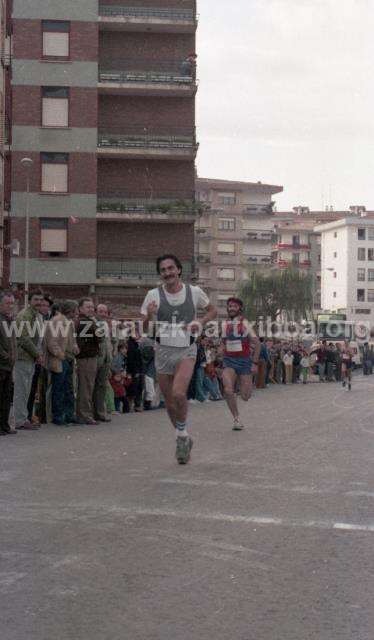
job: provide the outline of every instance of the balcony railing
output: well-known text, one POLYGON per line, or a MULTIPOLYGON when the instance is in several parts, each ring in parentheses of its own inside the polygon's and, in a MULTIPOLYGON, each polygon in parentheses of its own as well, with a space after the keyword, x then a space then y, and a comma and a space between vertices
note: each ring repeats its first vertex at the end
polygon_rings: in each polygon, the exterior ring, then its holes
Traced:
POLYGON ((197 261, 200 263, 210 263, 211 261, 211 255, 207 253, 199 253, 197 256, 197 261))
MULTIPOLYGON (((149 262, 133 262, 116 256, 110 257, 99 256, 97 262, 97 278, 109 278, 128 279, 151 282, 158 282, 160 277, 156 270, 155 261, 149 262)), ((182 262, 183 272, 183 276, 188 278, 193 273, 192 262, 182 262)))
POLYGON ((274 241, 275 239, 275 235, 270 232, 247 232, 246 234, 249 240, 270 241, 274 241))
POLYGON ((279 249, 300 250, 309 250, 310 248, 310 244, 306 243, 286 243, 278 242, 277 244, 277 248, 279 249))
POLYGON ((101 5, 99 11, 100 16, 107 17, 118 17, 154 19, 178 21, 185 22, 185 21, 196 22, 196 18, 193 9, 183 9, 167 7, 163 8, 141 7, 131 7, 116 5, 101 5))
POLYGON ((248 256, 247 258, 247 262, 252 263, 259 263, 268 264, 272 263, 272 258, 269 256, 257 255, 259 256, 248 256))
POLYGON ((139 126, 133 126, 131 127, 125 127, 125 130, 111 127, 112 131, 103 130, 99 130, 98 139, 98 146, 101 148, 141 148, 156 149, 193 150, 197 148, 194 130, 175 130, 171 128, 160 129, 156 132, 151 131, 145 127, 139 126))
POLYGON ((109 63, 102 62, 99 72, 99 82, 104 83, 127 83, 131 82, 150 83, 160 83, 189 84, 193 83, 195 75, 195 66, 191 64, 186 60, 167 62, 155 62, 147 60, 137 59, 135 60, 127 60, 123 62, 116 62, 112 61, 109 63))
POLYGON ((98 195, 98 202, 97 211, 102 212, 129 213, 169 214, 186 215, 192 216, 198 209, 199 205, 195 202, 194 193, 184 190, 177 190, 166 192, 150 192, 145 190, 141 192, 133 192, 125 190, 120 190, 105 194, 98 195))

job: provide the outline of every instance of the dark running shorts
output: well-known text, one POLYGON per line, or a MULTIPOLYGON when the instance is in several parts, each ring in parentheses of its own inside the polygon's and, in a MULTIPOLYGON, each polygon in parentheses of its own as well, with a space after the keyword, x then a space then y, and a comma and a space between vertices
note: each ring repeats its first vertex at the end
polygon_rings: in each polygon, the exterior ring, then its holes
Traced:
POLYGON ((237 375, 247 375, 251 374, 252 368, 252 360, 247 357, 238 357, 224 356, 223 363, 223 368, 230 368, 234 370, 237 375))

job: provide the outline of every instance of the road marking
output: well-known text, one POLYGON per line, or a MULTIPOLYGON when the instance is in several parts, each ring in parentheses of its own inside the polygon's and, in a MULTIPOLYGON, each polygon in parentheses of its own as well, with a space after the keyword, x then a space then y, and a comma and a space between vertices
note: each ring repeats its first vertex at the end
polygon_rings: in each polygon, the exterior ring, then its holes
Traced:
POLYGON ((165 478, 160 480, 161 483, 166 484, 172 484, 202 487, 225 487, 233 489, 252 491, 258 490, 275 491, 290 493, 296 493, 302 495, 332 495, 332 492, 328 490, 321 490, 314 487, 303 486, 289 487, 284 487, 274 484, 248 484, 228 481, 226 482, 210 480, 184 479, 172 478, 165 478))
POLYGON ((111 510, 119 515, 120 513, 140 517, 165 517, 179 519, 187 519, 238 524, 253 525, 269 525, 296 528, 323 530, 338 530, 356 532, 374 533, 374 524, 365 524, 347 523, 318 520, 305 520, 285 518, 277 518, 266 516, 259 516, 219 513, 207 513, 183 511, 176 511, 157 509, 132 509, 115 507, 111 510))

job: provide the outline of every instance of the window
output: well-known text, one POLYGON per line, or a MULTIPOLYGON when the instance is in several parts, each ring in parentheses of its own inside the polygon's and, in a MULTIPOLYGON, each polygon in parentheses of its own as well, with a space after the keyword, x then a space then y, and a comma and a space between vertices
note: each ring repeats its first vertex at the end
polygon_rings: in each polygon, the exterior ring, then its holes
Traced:
POLYGON ((300 244, 300 236, 298 235, 293 235, 292 238, 292 244, 294 247, 298 247, 300 244))
POLYGON ((63 21, 56 21, 42 20, 43 42, 42 47, 43 57, 50 58, 69 58, 69 39, 70 23, 63 21))
POLYGON ((368 240, 374 240, 374 228, 368 228, 368 240))
POLYGON ((300 260, 299 259, 299 255, 298 253, 296 254, 292 254, 292 264, 297 265, 298 265, 300 260))
POLYGON ((358 314, 362 314, 369 315, 371 314, 371 310, 369 309, 355 309, 355 313, 358 314))
POLYGON ((374 269, 368 269, 368 280, 370 281, 374 281, 374 269))
POLYGON ((217 248, 217 252, 220 254, 225 254, 234 255, 235 253, 235 244, 233 243, 218 243, 217 248))
POLYGON ((235 219, 233 218, 219 218, 218 223, 218 229, 221 230, 225 230, 227 231, 231 230, 235 230, 235 219))
POLYGON ((217 297, 217 303, 219 307, 226 307, 227 301, 230 297, 233 297, 230 295, 220 295, 220 293, 217 297))
POLYGON ((235 205, 236 203, 236 198, 235 193, 221 193, 219 194, 218 195, 218 200, 219 204, 226 205, 235 205))
POLYGON ((40 218, 40 249, 41 253, 51 256, 59 256, 67 254, 67 219, 61 218, 40 218))
MULTIPOLYGON (((357 280, 360 281, 365 281, 365 269, 363 268, 358 268, 357 271, 357 280)), ((372 270, 373 272, 374 275, 374 270, 372 270)))
POLYGON ((364 302, 365 300, 365 289, 357 289, 357 301, 360 302, 364 302))
POLYGON ((218 279, 223 280, 235 280, 235 270, 231 268, 224 268, 222 269, 218 269, 217 271, 217 275, 218 279))
POLYGON ((335 291, 333 292, 333 296, 335 299, 337 295, 335 291))
POLYGON ((368 249, 368 261, 374 261, 374 249, 368 249))
POLYGON ((42 87, 42 126, 49 127, 68 127, 69 103, 69 89, 64 87, 42 87))
POLYGON ((337 232, 334 232, 334 238, 337 238, 337 232))
POLYGON ((364 228, 358 228, 358 240, 365 240, 366 238, 366 229, 364 228))
POLYGON ((337 272, 334 271, 333 274, 333 278, 337 278, 337 272))
POLYGON ((365 248, 358 248, 358 260, 363 261, 366 259, 366 252, 365 248))
POLYGON ((42 192, 57 193, 66 193, 68 190, 68 154, 58 153, 41 153, 41 188, 42 192))
POLYGON ((374 302, 374 289, 368 289, 367 292, 367 301, 370 302, 374 302))

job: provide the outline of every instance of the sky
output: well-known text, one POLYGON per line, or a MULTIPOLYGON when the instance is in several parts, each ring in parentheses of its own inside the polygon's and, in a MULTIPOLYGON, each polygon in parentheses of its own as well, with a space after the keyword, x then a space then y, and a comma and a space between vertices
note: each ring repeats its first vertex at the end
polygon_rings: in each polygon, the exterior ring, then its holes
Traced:
POLYGON ((284 186, 284 193, 276 196, 277 210, 288 210, 299 204, 320 210, 332 205, 336 210, 346 210, 352 205, 363 205, 374 211, 374 0, 231 0, 199 0, 198 59, 197 133, 200 146, 198 157, 198 174, 202 177, 257 181, 284 186))

